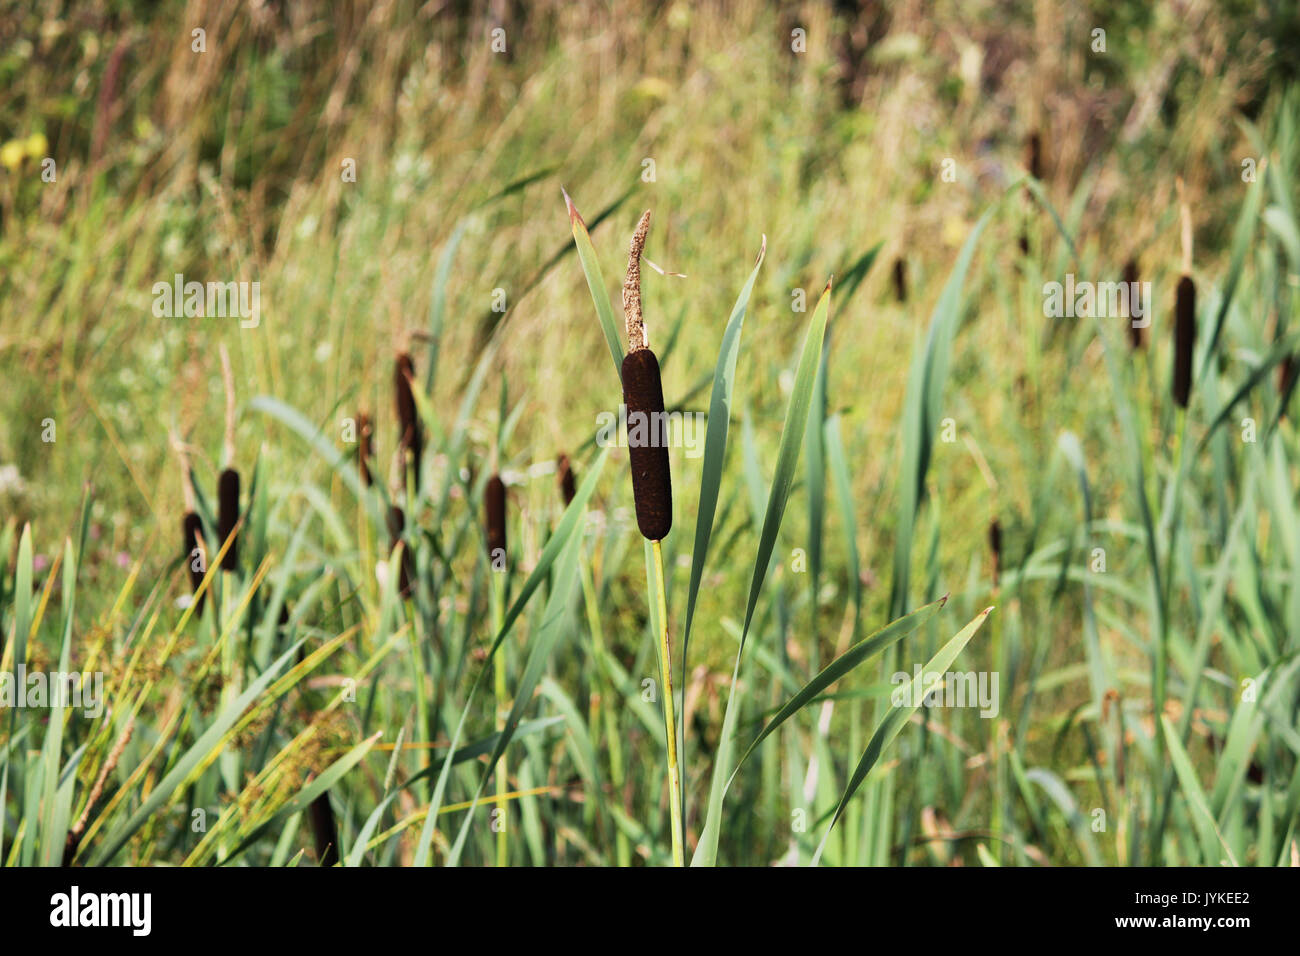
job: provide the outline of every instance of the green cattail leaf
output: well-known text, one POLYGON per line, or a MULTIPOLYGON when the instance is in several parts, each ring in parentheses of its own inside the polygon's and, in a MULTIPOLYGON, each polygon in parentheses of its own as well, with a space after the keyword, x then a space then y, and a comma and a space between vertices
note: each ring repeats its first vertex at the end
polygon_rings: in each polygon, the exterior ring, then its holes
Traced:
POLYGON ((449 867, 457 864, 474 817, 474 812, 490 778, 497 771, 499 758, 503 755, 519 726, 523 710, 532 704, 533 694, 560 636, 567 630, 570 601, 576 592, 578 559, 581 549, 581 535, 571 533, 565 537, 554 581, 544 609, 540 626, 530 634, 528 644, 528 659, 518 685, 514 690, 511 709, 491 754, 487 761, 471 806, 465 815, 462 825, 447 861, 449 867))
POLYGON ((749 300, 766 252, 766 237, 764 237, 756 262, 734 305, 724 332, 715 370, 707 424, 697 514, 682 645, 684 687, 687 655, 698 594, 708 553, 722 480, 729 429, 736 366, 743 327, 749 300))
POLYGON ((575 243, 583 270, 612 359, 621 382, 623 351, 618 333, 617 319, 586 225, 569 196, 565 191, 564 196, 569 215, 575 243))
POLYGON ((1195 770, 1174 726, 1167 716, 1161 714, 1161 726, 1169 756, 1184 796, 1188 803, 1201 847, 1202 863, 1206 865, 1218 864, 1220 857, 1220 847, 1227 855, 1228 861, 1235 866, 1237 862, 1218 829, 1205 794, 1196 776, 1195 770))
POLYGON ((725 782, 731 774, 731 760, 736 712, 735 708, 740 667, 747 636, 767 572, 793 481, 806 428, 828 320, 831 286, 829 281, 816 307, 807 331, 782 434, 776 469, 770 489, 751 581, 745 616, 717 753, 715 757, 706 817, 691 866, 712 866, 716 861, 722 803, 725 793, 725 782))
MULTIPOLYGON (((477 677, 469 690, 462 713, 452 737, 447 758, 443 762, 417 849, 414 865, 423 866, 427 863, 435 829, 436 819, 444 797, 454 757, 476 694, 490 670, 491 661, 534 592, 548 576, 552 565, 572 538, 580 533, 585 522, 586 508, 608 456, 609 449, 605 447, 590 465, 574 499, 566 509, 554 533, 548 540, 535 566, 503 620, 502 626, 488 650, 477 677)), ((494 756, 488 766, 496 764, 494 756)))
POLYGON ((980 613, 946 644, 925 664, 921 674, 914 676, 907 686, 906 703, 893 706, 873 735, 844 792, 811 863, 815 867, 820 860, 830 833, 843 813, 845 808, 885 750, 920 706, 924 694, 923 679, 927 673, 945 673, 994 608, 990 607, 980 613))
POLYGON ((773 717, 757 736, 737 762, 731 780, 759 744, 789 718, 818 697, 821 692, 850 672, 860 664, 906 636, 928 621, 946 604, 947 595, 881 628, 865 640, 853 646, 831 662, 815 677, 801 688, 773 717))
MULTIPOLYGON (((55 692, 52 685, 47 732, 42 752, 44 793, 42 803, 41 866, 57 866, 61 862, 69 821, 75 772, 69 773, 68 786, 60 787, 60 770, 64 724, 63 694, 55 692)), ((62 574, 63 634, 57 671, 62 674, 68 673, 75 604, 77 562, 71 540, 65 540, 62 574)))

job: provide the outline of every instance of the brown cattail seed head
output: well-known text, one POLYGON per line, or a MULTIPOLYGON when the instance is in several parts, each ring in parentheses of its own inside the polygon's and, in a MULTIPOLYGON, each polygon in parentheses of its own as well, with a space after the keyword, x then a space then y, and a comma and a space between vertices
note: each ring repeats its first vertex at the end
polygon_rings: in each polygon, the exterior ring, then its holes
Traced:
POLYGON ((1000 581, 1000 573, 1002 565, 1002 540, 1000 524, 998 519, 994 518, 989 525, 989 544, 992 555, 993 569, 993 587, 998 588, 1000 581))
MULTIPOLYGON (((390 536, 390 555, 395 551, 398 544, 402 539, 405 527, 405 515, 403 509, 396 505, 390 505, 387 514, 387 526, 390 536)), ((411 582, 414 572, 413 560, 408 541, 403 551, 403 557, 400 571, 399 592, 402 597, 408 597, 411 591, 411 582)))
POLYGON ((1040 134, 1036 129, 1028 137, 1025 149, 1025 163, 1028 170, 1033 177, 1038 180, 1042 180, 1042 139, 1040 134))
POLYGON ((399 428, 399 444, 404 454, 409 453, 412 459, 413 475, 418 489, 420 476, 420 464, 422 453, 422 435, 412 388, 414 374, 413 361, 408 353, 400 353, 395 363, 394 382, 395 405, 399 428))
POLYGON ((507 546, 506 527, 506 491, 504 483, 498 474, 493 474, 486 484, 484 497, 486 525, 489 558, 495 560, 499 554, 504 555, 507 546))
POLYGON ((907 298, 907 285, 906 262, 901 258, 895 260, 893 271, 893 281, 896 299, 900 303, 906 302, 907 298))
POLYGON ((566 507, 573 502, 576 491, 576 479, 569 459, 566 454, 561 454, 557 461, 557 479, 566 507))
MULTIPOLYGON (((202 523, 197 513, 191 511, 184 514, 183 521, 184 547, 184 557, 193 591, 197 592, 204 578, 207 558, 207 550, 203 535, 202 523), (195 549, 199 549, 202 559, 196 568, 195 549)), ((200 596, 196 606, 196 612, 201 612, 204 598, 200 596)))
POLYGON ((640 531, 647 540, 662 540, 669 533, 672 523, 672 500, 667 428, 659 364, 653 350, 642 348, 627 353, 622 364, 624 401, 627 411, 629 455, 637 520, 640 531))
POLYGON ((239 518, 240 480, 238 472, 232 468, 226 468, 220 474, 218 484, 218 536, 221 543, 230 542, 221 564, 223 570, 232 571, 238 569, 238 541, 235 530, 239 518))
POLYGON ((373 482, 370 464, 373 458, 373 427, 369 416, 362 412, 357 414, 356 422, 358 446, 358 456, 360 479, 363 487, 369 487, 373 482))
MULTIPOLYGON (((1296 376, 1295 355, 1286 355, 1279 366, 1278 375, 1278 388, 1282 401, 1285 402, 1296 376)), ((1279 415, 1285 415, 1286 408, 1284 404, 1279 415)))
POLYGON ((1195 284, 1189 275, 1183 275, 1180 279, 1177 288, 1175 324, 1175 349, 1173 371, 1173 399, 1184 410, 1188 406, 1192 384, 1192 363, 1196 332, 1195 313, 1195 284))
POLYGON ((1133 303, 1138 294, 1137 289, 1138 277, 1137 264, 1134 259, 1129 259, 1123 269, 1123 280, 1124 286, 1127 290, 1127 300, 1129 304, 1126 316, 1129 320, 1129 339, 1132 350, 1136 350, 1141 348, 1143 344, 1143 337, 1142 328, 1133 324, 1132 319, 1133 303))
POLYGON ((337 829, 328 790, 313 800, 310 806, 310 816, 315 848, 320 867, 333 867, 339 862, 337 829))

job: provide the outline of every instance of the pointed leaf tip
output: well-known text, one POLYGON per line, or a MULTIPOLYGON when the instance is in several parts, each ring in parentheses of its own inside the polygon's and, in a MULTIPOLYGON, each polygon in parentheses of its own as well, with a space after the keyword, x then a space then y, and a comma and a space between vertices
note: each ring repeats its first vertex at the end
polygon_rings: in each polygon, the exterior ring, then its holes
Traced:
POLYGON ((566 205, 567 210, 570 218, 571 224, 580 224, 586 230, 586 224, 563 185, 561 189, 566 205))

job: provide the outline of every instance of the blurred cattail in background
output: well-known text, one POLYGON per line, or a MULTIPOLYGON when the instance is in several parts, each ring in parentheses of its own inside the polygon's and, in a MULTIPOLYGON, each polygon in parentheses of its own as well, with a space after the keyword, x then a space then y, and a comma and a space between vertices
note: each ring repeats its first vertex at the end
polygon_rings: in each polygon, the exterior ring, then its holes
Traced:
POLYGON ((898 303, 905 303, 907 299, 907 281, 906 262, 902 257, 895 260, 893 271, 893 282, 896 300, 898 303))
POLYGON ((1175 315, 1175 344, 1172 375, 1172 395, 1176 404, 1185 410, 1188 406, 1192 385, 1192 366, 1196 332, 1195 309, 1196 288, 1190 274, 1192 266, 1193 233, 1190 206, 1185 197, 1183 179, 1177 176, 1176 187, 1180 208, 1182 259, 1182 275, 1177 285, 1175 315))
POLYGON ((567 454, 561 453, 557 460, 557 481, 566 507, 572 502, 576 492, 576 482, 574 472, 567 454))
POLYGON ((1042 180, 1043 176, 1042 151, 1042 140, 1040 132, 1035 130, 1030 133, 1025 146, 1025 165, 1031 176, 1037 180, 1042 180))
POLYGON ((399 429, 399 445, 405 461, 409 453, 416 489, 420 484, 420 471, 423 443, 420 423, 413 393, 414 371, 412 359, 408 353, 403 352, 398 355, 395 363, 394 380, 395 405, 399 429))
POLYGON ((1285 414, 1285 403, 1295 380, 1296 375, 1295 356, 1288 353, 1283 359, 1279 366, 1278 373, 1278 389, 1283 405, 1279 414, 1285 414))
POLYGON ((221 566, 224 571, 238 570, 238 544, 236 533, 240 511, 240 477, 234 467, 235 395, 233 376, 228 352, 223 342, 220 348, 223 377, 226 395, 226 410, 223 455, 225 466, 218 478, 218 536, 221 547, 229 540, 229 545, 222 560, 221 566))
MULTIPOLYGON (((391 504, 388 509, 386 522, 390 537, 390 556, 396 552, 398 544, 402 542, 405 528, 405 514, 403 509, 395 504, 391 504)), ((411 591, 411 581, 413 574, 413 562, 409 542, 403 547, 403 556, 399 572, 399 595, 404 598, 409 596, 411 591)))
POLYGON ((314 799, 310 806, 310 818, 314 844, 319 866, 324 867, 334 867, 339 861, 337 828, 328 790, 314 799))
POLYGON ((1129 320, 1129 338, 1131 349, 1136 350, 1141 348, 1143 344, 1143 332, 1142 328, 1133 324, 1132 319, 1132 304, 1137 295, 1138 272, 1136 260, 1131 258, 1126 263, 1123 270, 1123 282, 1128 294, 1124 300, 1128 303, 1125 316, 1129 320))
POLYGON ((992 578, 993 588, 997 589, 1000 585, 1000 574, 1002 567, 1002 538, 1000 524, 996 517, 991 520, 988 531, 989 545, 992 558, 992 578))
MULTIPOLYGON (((195 495, 191 480, 188 452, 179 435, 172 431, 171 443, 180 463, 184 509, 182 521, 183 539, 183 556, 193 592, 197 593, 206 573, 208 552, 203 532, 202 520, 196 512, 195 495)), ((199 595, 195 604, 195 613, 202 613, 205 596, 199 595)))
POLYGON ((1192 364, 1196 333, 1195 314, 1195 284, 1189 275, 1184 274, 1180 279, 1177 288, 1175 316, 1175 346, 1172 379, 1172 394, 1177 405, 1185 410, 1188 406, 1192 384, 1192 364))
POLYGON ((484 495, 486 527, 489 559, 495 564, 499 557, 504 560, 507 545, 506 528, 506 491, 505 486, 499 474, 494 473, 487 482, 484 495))
POLYGON ((368 487, 374 482, 369 464, 373 459, 373 427, 369 416, 364 412, 358 412, 356 418, 358 449, 358 458, 360 478, 363 487, 368 487))

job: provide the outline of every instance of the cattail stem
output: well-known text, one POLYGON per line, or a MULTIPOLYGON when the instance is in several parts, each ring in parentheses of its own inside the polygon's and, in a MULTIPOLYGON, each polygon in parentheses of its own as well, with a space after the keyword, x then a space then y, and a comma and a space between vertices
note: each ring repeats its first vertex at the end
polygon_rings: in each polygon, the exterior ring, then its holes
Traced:
POLYGON ((684 867, 683 831, 680 781, 677 758, 677 739, 672 676, 671 646, 668 635, 665 578, 661 542, 656 540, 650 542, 652 553, 652 588, 654 592, 656 612, 654 623, 658 634, 663 707, 667 745, 669 801, 673 866, 684 867))
MULTIPOLYGON (((495 770, 495 807, 497 811, 497 867, 509 866, 508 837, 508 811, 506 799, 508 788, 508 768, 507 759, 504 752, 498 760, 495 770)), ((494 668, 494 685, 497 711, 496 728, 499 733, 504 731, 509 709, 506 662, 505 658, 507 643, 503 642, 493 658, 494 668)), ((491 597, 491 611, 493 634, 500 633, 504 625, 504 574, 488 571, 492 578, 491 597)))

